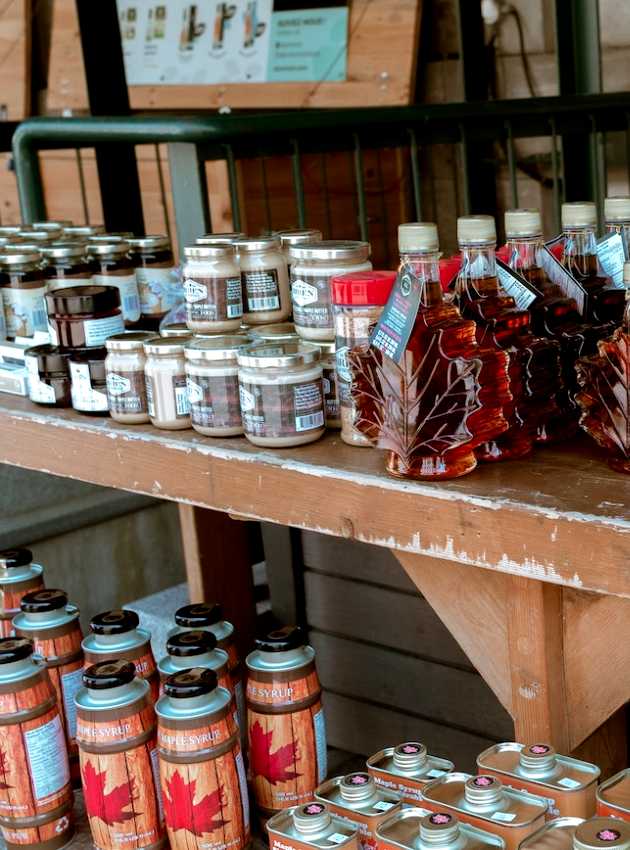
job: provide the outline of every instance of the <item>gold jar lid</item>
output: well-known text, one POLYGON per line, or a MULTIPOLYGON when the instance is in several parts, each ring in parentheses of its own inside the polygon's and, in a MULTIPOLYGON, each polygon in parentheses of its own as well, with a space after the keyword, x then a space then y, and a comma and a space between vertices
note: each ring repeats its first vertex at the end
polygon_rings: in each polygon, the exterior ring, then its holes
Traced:
POLYGON ((183 355, 186 344, 192 339, 192 335, 187 338, 183 337, 161 337, 155 336, 144 343, 144 347, 145 353, 155 355, 183 355))
POLYGON ((238 353, 238 364, 243 367, 264 368, 294 367, 319 363, 321 357, 319 348, 314 344, 299 342, 270 341, 268 342, 255 342, 240 349, 238 353))
POLYGON ((186 259, 199 260, 210 259, 235 256, 234 247, 229 243, 217 243, 210 245, 202 244, 197 244, 184 247, 184 255, 186 259))
POLYGON ((292 322, 282 322, 280 323, 274 323, 267 325, 254 326, 243 330, 252 337, 254 341, 262 340, 293 341, 300 339, 292 322))
POLYGON ((366 242, 350 240, 323 240, 289 247, 289 254, 292 260, 313 260, 321 262, 339 260, 354 260, 358 262, 367 261, 370 255, 370 244, 366 242))
POLYGON ((59 241, 48 245, 42 246, 41 253, 45 259, 85 259, 85 248, 84 244, 75 242, 63 242, 59 241))
POLYGON ((237 240, 247 237, 244 232, 224 232, 222 233, 211 233, 202 235, 195 240, 198 245, 232 245, 237 240))
POLYGON ((154 332, 148 331, 127 331, 108 337, 105 342, 105 346, 108 351, 142 351, 145 343, 152 339, 159 338, 154 332))
POLYGON ((158 234, 151 234, 143 237, 129 237, 127 240, 129 244, 132 248, 140 250, 163 249, 171 249, 170 241, 168 235, 158 234))
POLYGON ((238 335, 223 335, 214 337, 194 338, 186 344, 185 351, 186 359, 190 361, 213 361, 236 360, 238 350, 247 344, 243 337, 238 335))
POLYGON ((280 250, 281 244, 278 236, 271 236, 246 237, 235 240, 233 244, 236 251, 240 253, 253 253, 261 251, 269 251, 280 250))

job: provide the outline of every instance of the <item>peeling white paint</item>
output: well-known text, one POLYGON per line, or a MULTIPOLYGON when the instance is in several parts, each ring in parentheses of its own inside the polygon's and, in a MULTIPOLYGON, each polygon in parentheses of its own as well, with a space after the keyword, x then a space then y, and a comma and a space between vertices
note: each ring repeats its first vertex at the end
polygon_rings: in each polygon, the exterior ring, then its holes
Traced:
POLYGON ((528 700, 534 700, 538 697, 539 687, 537 684, 534 684, 530 686, 519 686, 519 695, 528 700))

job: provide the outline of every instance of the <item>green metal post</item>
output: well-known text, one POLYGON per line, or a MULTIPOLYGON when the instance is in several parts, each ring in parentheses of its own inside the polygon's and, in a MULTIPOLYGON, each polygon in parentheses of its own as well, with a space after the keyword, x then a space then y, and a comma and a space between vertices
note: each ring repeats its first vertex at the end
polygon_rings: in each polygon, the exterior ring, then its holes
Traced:
POLYGON ((193 143, 178 142, 169 144, 168 150, 172 192, 180 253, 185 245, 193 243, 198 236, 211 230, 204 163, 199 154, 198 146, 193 143))

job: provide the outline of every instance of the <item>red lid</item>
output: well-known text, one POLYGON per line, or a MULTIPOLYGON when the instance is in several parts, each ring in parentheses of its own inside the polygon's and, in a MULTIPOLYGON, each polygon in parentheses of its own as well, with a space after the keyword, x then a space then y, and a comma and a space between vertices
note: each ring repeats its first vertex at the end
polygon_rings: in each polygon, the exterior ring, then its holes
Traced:
POLYGON ((367 305, 384 306, 387 302, 396 278, 396 271, 374 271, 360 271, 336 276, 331 279, 331 296, 333 304, 350 306, 367 305))

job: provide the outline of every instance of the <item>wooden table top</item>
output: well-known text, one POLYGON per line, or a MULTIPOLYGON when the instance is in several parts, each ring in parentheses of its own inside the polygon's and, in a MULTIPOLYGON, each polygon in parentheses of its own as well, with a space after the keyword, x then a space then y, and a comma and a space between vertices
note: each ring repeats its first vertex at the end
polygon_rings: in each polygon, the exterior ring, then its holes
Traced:
POLYGON ((585 436, 562 448, 539 449, 530 460, 481 466, 465 478, 446 482, 416 482, 394 479, 384 472, 382 454, 375 450, 345 446, 334 431, 315 444, 293 449, 260 449, 242 438, 208 439, 192 431, 161 431, 149 426, 122 426, 106 418, 81 415, 71 410, 49 410, 18 397, 0 394, 0 461, 88 482, 371 543, 377 545, 583 589, 630 597, 630 478, 609 469, 601 452, 585 436))

